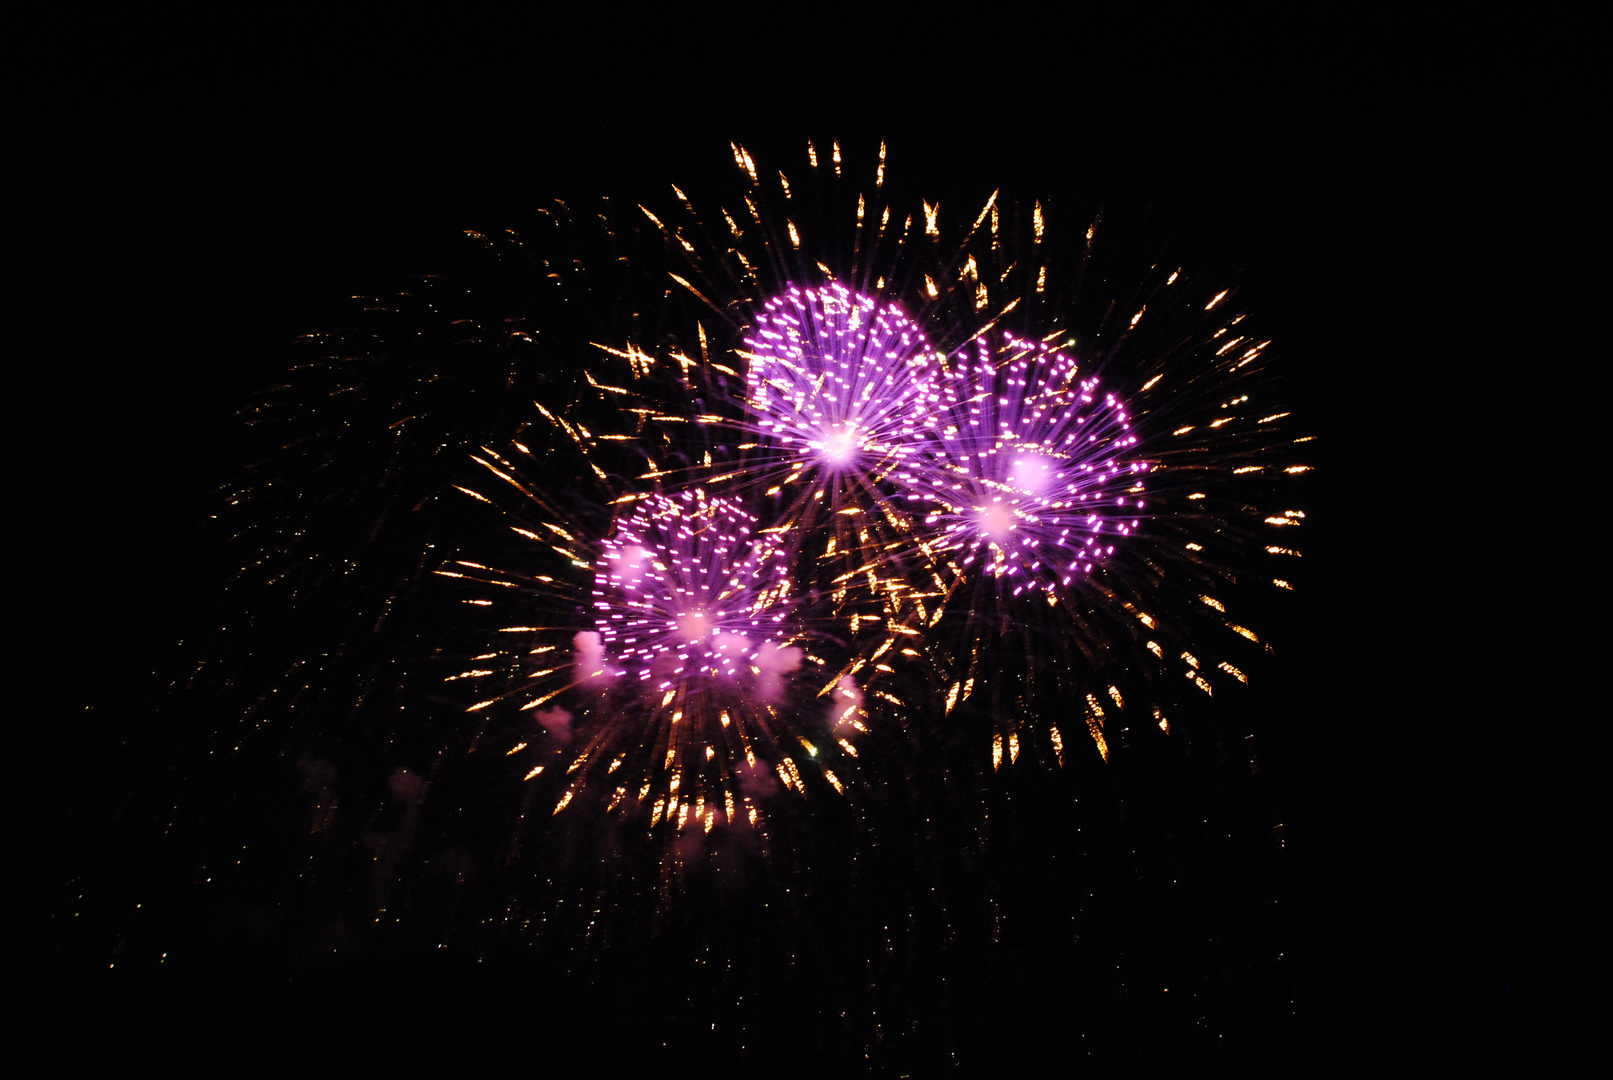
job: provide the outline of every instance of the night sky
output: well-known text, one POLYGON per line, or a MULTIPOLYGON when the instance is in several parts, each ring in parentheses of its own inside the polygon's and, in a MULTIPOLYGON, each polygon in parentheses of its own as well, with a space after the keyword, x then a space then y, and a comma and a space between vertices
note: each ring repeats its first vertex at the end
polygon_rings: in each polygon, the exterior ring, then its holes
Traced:
POLYGON ((1238 721, 1258 738, 1258 777, 1182 771, 1137 782, 1149 790, 1210 791, 1248 837, 1281 825, 1282 848, 1241 858, 1201 837, 1182 839, 1202 875, 1206 925, 1238 942, 1195 958, 1178 909, 1134 881, 1103 885, 1092 953, 1047 941, 1061 909, 1043 872, 1066 789, 1028 781, 985 867, 1008 921, 1003 944, 950 971, 976 985, 911 1007, 936 1054, 892 1049, 868 1068, 1008 1075, 1027 1068, 1353 1075, 1368 1067, 1565 1062, 1598 1011, 1579 970, 1607 936, 1588 927, 1608 851, 1591 833, 1594 710, 1582 706, 1602 632, 1591 535, 1601 514, 1588 437, 1595 348, 1570 340, 1576 314, 1592 305, 1589 119, 1574 53, 1519 27, 1347 21, 1273 25, 1245 16, 1112 15, 1101 6, 1050 26, 761 28, 731 45, 711 26, 566 30, 543 20, 445 28, 391 22, 213 27, 155 21, 37 28, 12 109, 15 203, 12 405, 23 460, 12 519, 26 618, 12 762, 22 800, 11 816, 15 964, 26 1060, 119 1062, 170 1056, 299 1064, 515 1060, 542 1076, 691 1054, 711 1068, 778 1067, 811 1075, 860 1067, 866 1036, 817 991, 831 960, 762 997, 746 1037, 701 1025, 730 1018, 689 963, 699 935, 636 944, 572 972, 562 950, 440 957, 376 950, 318 968, 278 962, 279 939, 193 899, 183 880, 196 852, 164 851, 151 809, 166 791, 203 799, 213 780, 179 773, 181 727, 208 721, 164 690, 219 616, 229 560, 215 500, 249 453, 234 414, 287 366, 292 338, 344 319, 349 295, 393 293, 461 258, 463 230, 521 229, 539 199, 606 193, 629 204, 730 183, 730 138, 772 163, 833 139, 866 162, 883 139, 894 179, 954 206, 980 205, 994 188, 1086 219, 1100 208, 1113 241, 1234 282, 1278 356, 1283 396, 1317 441, 1298 591, 1258 627, 1275 648, 1238 721), (1179 970, 1210 986, 1211 1029, 1143 982, 1179 970), (1122 951, 1131 987, 1079 965, 1122 951), (130 901, 168 912, 141 923, 130 901), (1154 924, 1127 907, 1159 903, 1154 924))

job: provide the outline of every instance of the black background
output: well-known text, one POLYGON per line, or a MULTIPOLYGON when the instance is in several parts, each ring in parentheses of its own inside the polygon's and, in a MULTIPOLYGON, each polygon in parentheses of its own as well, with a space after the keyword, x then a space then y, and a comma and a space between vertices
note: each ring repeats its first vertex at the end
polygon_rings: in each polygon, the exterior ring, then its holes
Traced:
MULTIPOLYGON (((15 281, 9 398, 20 445, 11 534, 25 622, 14 712, 19 964, 32 1052, 49 1057, 207 1042, 193 1022, 136 1011, 157 977, 102 970, 92 930, 61 930, 71 879, 90 857, 132 762, 119 749, 142 722, 176 640, 207 605, 224 557, 208 519, 213 489, 236 466, 233 412, 282 367, 292 336, 327 324, 348 294, 387 292, 434 268, 465 227, 494 230, 528 219, 533 200, 576 192, 654 193, 728 172, 730 137, 775 161, 811 137, 862 151, 887 141, 893 171, 930 179, 943 199, 977 204, 996 187, 1085 208, 1167 242, 1181 264, 1233 274, 1280 353, 1287 393, 1320 438, 1307 537, 1307 588, 1275 635, 1279 658, 1260 707, 1284 718, 1262 761, 1281 793, 1295 1018, 1263 1048, 1256 1030, 1220 1066, 1353 1072, 1365 1064, 1520 1061, 1569 1054, 1597 1011, 1580 969, 1606 936, 1586 928, 1607 852, 1591 835, 1594 725, 1577 689, 1596 672, 1600 593, 1591 544, 1599 500, 1590 467, 1590 353, 1566 331, 1594 303, 1588 81, 1566 41, 1522 25, 1310 15, 1277 24, 1240 12, 1111 12, 1100 5, 1049 25, 1023 18, 945 28, 914 21, 756 26, 712 18, 634 27, 543 20, 454 24, 262 19, 231 26, 127 19, 36 28, 12 93, 15 281)), ((473 1044, 542 1032, 522 1054, 581 1067, 553 1041, 589 1037, 508 1002, 483 1013, 442 996, 413 1005, 409 1022, 473 1044)), ((285 1004, 217 1052, 246 1057, 312 1023, 285 1004)), ((1122 1064, 1146 1063, 1144 1030, 1114 1051, 1122 1064)))

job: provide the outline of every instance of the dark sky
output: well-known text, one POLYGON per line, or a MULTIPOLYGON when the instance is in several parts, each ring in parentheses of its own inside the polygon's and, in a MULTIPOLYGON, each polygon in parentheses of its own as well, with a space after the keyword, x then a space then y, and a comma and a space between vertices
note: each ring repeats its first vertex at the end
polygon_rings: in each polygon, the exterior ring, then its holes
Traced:
MULTIPOLYGON (((1053 25, 760 27, 734 45, 709 26, 565 29, 543 20, 440 28, 394 22, 216 27, 156 22, 41 27, 11 115, 24 182, 12 212, 22 232, 13 411, 22 414, 24 477, 17 532, 45 702, 18 719, 41 733, 22 815, 30 927, 45 925, 122 781, 117 739, 142 722, 116 703, 149 699, 173 642, 206 607, 219 542, 207 523, 212 488, 236 465, 233 412, 283 364, 291 337, 326 324, 351 293, 387 292, 437 268, 463 229, 520 226, 535 199, 601 191, 642 199, 725 175, 730 137, 777 161, 810 138, 867 151, 885 140, 894 171, 961 205, 1003 186, 1053 206, 1102 207, 1119 232, 1158 239, 1184 263, 1234 275, 1279 352, 1292 405, 1320 435, 1305 592, 1276 631, 1279 659, 1260 708, 1283 719, 1267 751, 1290 837, 1282 877, 1302 1018, 1281 1037, 1308 1062, 1478 1060, 1525 1051, 1519 1031, 1560 1046, 1590 1015, 1567 992, 1588 936, 1588 725, 1574 686, 1590 668, 1587 487, 1586 358, 1564 331, 1590 296, 1589 153, 1573 53, 1523 27, 1313 17, 1278 26, 1243 15, 1110 14, 1100 6, 1053 25)), ((125 1001, 85 971, 53 972, 70 1042, 125 1001)))

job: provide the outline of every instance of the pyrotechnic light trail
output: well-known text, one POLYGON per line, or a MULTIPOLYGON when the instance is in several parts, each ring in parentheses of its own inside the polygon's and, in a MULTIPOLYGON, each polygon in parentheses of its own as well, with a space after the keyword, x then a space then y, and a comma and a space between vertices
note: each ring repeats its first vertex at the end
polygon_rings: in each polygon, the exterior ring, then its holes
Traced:
POLYGON ((301 340, 302 361, 247 413, 263 444, 221 514, 236 534, 235 602, 172 694, 197 719, 184 753, 198 780, 151 818, 193 846, 197 903, 169 913, 286 910, 276 937, 317 969, 339 955, 532 957, 590 975, 610 953, 628 1001, 705 970, 707 996, 753 1021, 774 1006, 751 995, 817 965, 784 1023, 842 1024, 869 1062, 924 1058, 939 1029, 977 1004, 959 984, 1019 963, 1024 943, 1062 934, 1053 965, 1113 959, 1086 933, 1096 924, 1114 940, 1176 942, 1179 866, 1231 858, 1217 808, 1229 767, 1254 774, 1244 687, 1264 671, 1263 599, 1303 586, 1301 489, 1312 466, 1272 383, 1268 348, 1228 288, 1164 266, 1120 268, 1127 295, 1089 297, 1112 273, 1087 270, 1097 230, 985 192, 966 210, 927 198, 893 206, 882 147, 871 187, 827 144, 786 177, 735 147, 743 188, 731 202, 553 203, 527 234, 471 234, 485 260, 471 288, 434 276, 398 297, 363 299, 350 327, 301 340), (247 858, 238 834, 294 854, 294 870, 247 858))
MULTIPOLYGON (((444 686, 469 717, 441 743, 470 753, 497 746, 526 807, 514 829, 534 835, 608 818, 690 858, 689 834, 767 828, 770 808, 875 795, 860 785, 883 746, 965 745, 976 763, 1109 761, 1139 737, 1178 738, 1192 697, 1246 682, 1259 640, 1240 614, 1249 580, 1291 589, 1293 572, 1263 570, 1261 560, 1292 560, 1302 513, 1275 502, 1279 485, 1310 468, 1283 434, 1286 411, 1268 399, 1266 350, 1227 291, 1160 268, 1132 301, 1085 306, 1040 202, 1026 212, 993 194, 965 215, 924 200, 904 210, 886 202, 883 147, 873 187, 852 191, 839 154, 809 149, 806 178, 767 170, 736 145, 745 191, 735 205, 702 211, 681 190, 673 207, 639 207, 653 226, 554 204, 536 270, 545 319, 446 319, 436 348, 409 323, 414 298, 366 309, 402 325, 314 340, 322 355, 266 398, 253 419, 284 427, 283 448, 235 491, 259 548, 241 579, 289 589, 296 605, 353 581, 358 625, 415 625, 407 650, 462 659, 444 686), (431 572, 458 585, 455 620, 406 621, 445 594, 418 587, 431 572), (443 474, 493 516, 443 498, 443 474), (480 480, 456 472, 455 458, 480 463, 480 480), (335 524, 368 516, 367 529, 333 533, 335 524)), ((345 639, 312 647, 287 673, 283 701, 309 701, 348 648, 345 639)), ((383 748, 411 732, 401 707, 385 715, 383 748)), ((505 261, 519 241, 472 234, 505 261)), ((1067 254, 1090 259, 1095 225, 1067 254)), ((381 700, 367 682, 351 699, 381 700)))
MULTIPOLYGON (((926 255, 951 274, 912 273, 905 260, 940 243, 939 208, 928 203, 901 219, 859 193, 845 280, 821 259, 803 258, 807 235, 789 207, 795 194, 782 172, 773 191, 752 156, 736 145, 734 158, 751 183, 742 214, 722 210, 717 240, 680 190, 687 224, 644 210, 689 271, 671 276, 699 306, 732 321, 727 339, 697 320, 698 357, 621 342, 601 344, 605 355, 628 360, 627 379, 585 373, 600 402, 639 418, 602 437, 545 409, 600 477, 625 474, 601 456, 639 450, 648 469, 607 493, 624 514, 598 541, 594 626, 579 628, 580 655, 600 656, 601 672, 577 672, 567 693, 620 678, 667 697, 635 720, 647 745, 666 743, 654 709, 685 716, 689 674, 733 681, 755 666, 757 648, 795 648, 834 627, 844 655, 831 664, 808 648, 809 660, 832 671, 823 692, 855 692, 870 725, 892 706, 937 720, 972 698, 990 701, 993 764, 1017 759, 1023 736, 1039 727, 1060 763, 1071 749, 1055 718, 1032 724, 1039 692, 1078 702, 1093 745, 1106 761, 1115 746, 1104 725, 1133 714, 1168 732, 1176 666, 1195 690, 1213 693, 1212 672, 1246 682, 1244 671, 1203 631, 1218 625, 1256 643, 1215 595, 1241 571, 1253 522, 1286 528, 1302 518, 1250 507, 1249 485, 1309 467, 1279 462, 1278 412, 1253 421, 1249 386, 1267 344, 1248 337, 1223 288, 1192 309, 1177 271, 1120 324, 1077 334, 1049 304, 1045 217, 1037 204, 1030 234, 1012 259, 996 194, 989 199, 954 252, 926 255), (671 555, 696 506, 720 506, 756 540, 707 544, 704 578, 746 588, 750 606, 739 624, 677 575, 693 571, 671 555), (1156 323, 1171 328, 1169 349, 1151 356, 1138 341, 1156 323), (1004 286, 1020 278, 1033 292, 1017 295, 1004 286), (768 216, 768 199, 782 195, 779 217, 768 216), (637 599, 641 587, 666 599, 637 599)), ((743 728, 789 727, 778 701, 743 728)), ((729 763, 738 753, 708 736, 695 740, 729 763)), ((700 715, 738 716, 738 704, 700 715)))

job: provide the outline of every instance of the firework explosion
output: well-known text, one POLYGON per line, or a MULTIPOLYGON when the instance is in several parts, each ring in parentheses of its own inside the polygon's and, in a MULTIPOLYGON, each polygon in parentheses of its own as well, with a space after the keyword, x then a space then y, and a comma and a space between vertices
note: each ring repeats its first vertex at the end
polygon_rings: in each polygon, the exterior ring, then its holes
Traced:
MULTIPOLYGON (((755 797, 776 787, 771 772, 788 788, 806 792, 793 756, 802 746, 775 731, 780 715, 801 707, 791 699, 790 676, 801 666, 800 627, 791 617, 789 564, 782 537, 757 531, 757 520, 732 501, 696 488, 640 500, 599 547, 590 599, 594 628, 575 630, 569 656, 562 645, 540 644, 530 649, 530 657, 563 657, 561 663, 522 673, 514 695, 525 698, 522 710, 535 709, 563 694, 578 711, 577 746, 572 749, 574 714, 559 705, 535 714, 552 750, 572 750, 556 813, 587 793, 605 792, 605 812, 652 806, 649 824, 700 825, 708 834, 715 825, 740 821, 755 827, 760 819, 755 797), (540 689, 558 677, 560 688, 540 689)), ((465 564, 438 573, 455 578, 486 567, 465 564)), ((492 669, 463 671, 461 679, 492 675, 492 669)), ((538 763, 524 777, 536 780, 546 767, 538 763)), ((823 769, 829 784, 840 787, 833 771, 823 769)), ((477 703, 477 711, 497 703, 496 698, 477 703)))
POLYGON ((1137 528, 1147 463, 1125 456, 1137 443, 1124 408, 1111 393, 1098 400, 1097 378, 1081 378, 1078 361, 1043 344, 1003 336, 997 351, 983 335, 956 357, 961 399, 931 438, 931 451, 921 457, 924 466, 902 476, 914 502, 927 509, 923 523, 936 529, 935 548, 947 552, 957 574, 964 574, 979 561, 986 576, 1005 579, 1000 586, 1011 596, 1039 588, 1056 604, 1058 592, 1101 562, 1137 528))
POLYGON ((1262 541, 1262 530, 1298 525, 1302 513, 1258 511, 1251 485, 1307 466, 1280 461, 1279 414, 1257 417, 1247 392, 1267 344, 1238 331, 1244 316, 1225 314, 1225 289, 1192 306, 1174 272, 1121 324, 1078 337, 1049 296, 1041 206, 1032 214, 1033 277, 1003 254, 1006 233, 994 195, 954 252, 941 250, 937 208, 926 203, 899 228, 887 206, 876 217, 861 194, 844 278, 804 258, 788 178, 779 174, 777 217, 761 208, 769 193, 751 156, 736 147, 751 228, 723 210, 726 238, 703 241, 700 215, 682 226, 643 211, 688 270, 671 275, 707 313, 692 320, 700 358, 627 340, 597 344, 605 360, 584 370, 585 392, 543 416, 594 477, 614 520, 590 526, 557 515, 544 484, 516 478, 514 458, 484 447, 477 458, 518 492, 517 517, 541 511, 526 538, 565 557, 555 574, 522 573, 467 561, 439 572, 514 588, 519 602, 564 614, 538 646, 485 653, 457 677, 498 682, 471 710, 512 707, 550 718, 536 738, 518 736, 516 751, 539 742, 565 762, 556 811, 584 800, 649 822, 756 824, 764 790, 807 792, 802 763, 840 794, 856 781, 854 734, 945 722, 964 701, 987 718, 992 766, 1018 759, 1023 737, 1039 738, 1061 765, 1073 747, 1042 699, 1075 701, 1091 745, 1105 761, 1134 716, 1168 734, 1178 686, 1213 695, 1213 679, 1247 680, 1226 634, 1259 645, 1216 595, 1257 557, 1293 557, 1290 547, 1262 541), (1031 293, 1004 292, 1019 273, 1031 293))
POLYGON ((849 501, 875 496, 876 479, 902 462, 942 410, 942 389, 949 386, 941 361, 919 328, 898 309, 833 284, 820 289, 793 288, 766 303, 747 342, 747 408, 757 417, 756 427, 783 452, 793 479, 810 470, 822 478, 810 491, 815 502, 829 490, 828 512, 841 512, 849 501), (833 482, 846 476, 855 477, 855 488, 833 482))
MULTIPOLYGON (((987 841, 1011 813, 1038 813, 1073 876, 1105 839, 1103 800, 1194 743, 1215 744, 1214 715, 1264 651, 1243 612, 1253 585, 1282 581, 1302 515, 1278 501, 1286 474, 1304 469, 1267 394, 1265 349, 1225 291, 1164 268, 1127 298, 1093 307, 1078 290, 1093 231, 1061 262, 1041 207, 895 208, 886 201, 882 154, 871 187, 851 192, 837 151, 809 155, 804 176, 770 175, 739 151, 741 190, 730 208, 553 206, 525 237, 472 235, 474 289, 433 278, 398 298, 366 298, 352 327, 303 340, 304 360, 247 414, 264 452, 228 494, 239 542, 238 609, 183 682, 198 707, 196 773, 218 779, 216 797, 152 811, 204 855, 186 870, 199 883, 282 879, 288 953, 313 966, 353 952, 520 949, 601 963, 685 926, 668 966, 712 953, 714 1001, 770 983, 836 941, 800 991, 810 1002, 846 1001, 862 1048, 948 995, 1015 924, 998 909, 987 841), (261 869, 283 833, 262 809, 287 782, 302 785, 295 867, 261 869)), ((1078 909, 1092 887, 1072 876, 1060 886, 1078 909)))
POLYGON ((344 955, 520 950, 569 964, 619 957, 623 985, 640 979, 632 949, 664 940, 672 977, 710 958, 709 996, 729 1002, 788 973, 820 1020, 845 1001, 859 1049, 906 1024, 908 1046, 885 1059, 930 1060, 917 1016, 968 1012, 963 973, 982 970, 1016 922, 997 902, 1001 821, 1035 814, 1058 885, 1061 906, 1027 941, 1083 919, 1107 842, 1126 833, 1105 811, 1155 766, 1216 742, 1215 715, 1264 650, 1244 613, 1255 586, 1284 587, 1302 514, 1279 501, 1288 474, 1306 470, 1267 391, 1265 349, 1224 289, 1160 268, 1133 295, 1093 307, 1078 288, 1094 236, 1054 252, 1045 213, 988 202, 966 214, 886 202, 883 152, 870 187, 848 193, 837 147, 787 179, 738 152, 742 190, 728 207, 551 207, 526 237, 472 235, 478 287, 457 291, 445 276, 395 298, 365 298, 352 327, 302 340, 303 361, 247 413, 264 453, 227 494, 237 527, 239 605, 181 683, 202 709, 192 759, 217 793, 152 811, 203 855, 184 869, 212 895, 278 880, 288 954, 313 967, 344 955), (262 869, 287 831, 262 810, 300 781, 295 864, 262 869))

